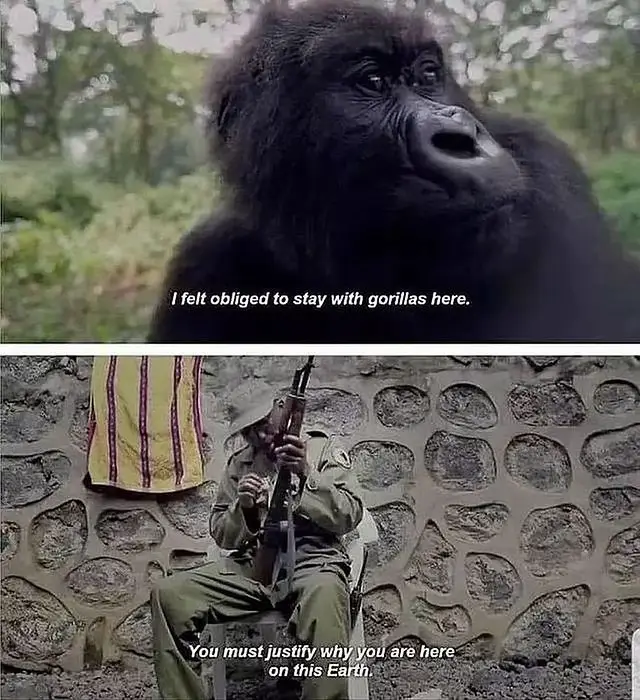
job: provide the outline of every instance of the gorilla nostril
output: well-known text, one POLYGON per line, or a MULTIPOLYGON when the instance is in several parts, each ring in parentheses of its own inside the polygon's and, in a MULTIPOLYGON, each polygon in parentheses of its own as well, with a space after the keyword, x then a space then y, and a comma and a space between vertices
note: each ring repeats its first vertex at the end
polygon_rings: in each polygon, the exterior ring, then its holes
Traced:
POLYGON ((431 140, 434 147, 445 152, 449 155, 460 158, 471 158, 478 155, 478 149, 475 139, 469 134, 457 131, 442 131, 433 135, 431 140))

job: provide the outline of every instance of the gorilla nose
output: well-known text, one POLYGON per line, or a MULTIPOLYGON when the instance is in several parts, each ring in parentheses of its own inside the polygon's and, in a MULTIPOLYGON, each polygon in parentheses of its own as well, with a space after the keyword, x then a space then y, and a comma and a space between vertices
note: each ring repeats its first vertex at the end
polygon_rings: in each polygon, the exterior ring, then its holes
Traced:
POLYGON ((519 174, 516 164, 508 153, 498 145, 485 128, 468 112, 461 107, 423 103, 414 106, 407 119, 406 128, 407 155, 415 173, 438 184, 447 190, 456 191, 460 186, 474 190, 490 188, 496 185, 496 180, 517 179, 519 174))
POLYGON ((475 120, 458 108, 444 108, 436 118, 434 126, 436 130, 431 137, 431 142, 435 148, 453 157, 462 158, 472 158, 478 155, 477 138, 477 128, 475 120))

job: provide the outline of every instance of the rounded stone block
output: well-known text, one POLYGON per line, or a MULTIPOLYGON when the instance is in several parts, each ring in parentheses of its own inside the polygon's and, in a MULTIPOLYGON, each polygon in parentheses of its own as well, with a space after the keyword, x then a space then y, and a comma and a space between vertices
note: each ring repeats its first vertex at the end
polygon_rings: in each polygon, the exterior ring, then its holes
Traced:
POLYGON ((510 392, 508 396, 508 404, 511 412, 516 420, 527 425, 538 426, 575 426, 581 424, 586 416, 586 408, 579 394, 572 385, 561 380, 526 385, 522 384, 516 385, 510 392))
POLYGON ((591 510, 596 518, 606 521, 613 521, 634 515, 640 510, 640 489, 629 486, 622 487, 602 488, 596 488, 590 493, 589 502, 591 510))
POLYGON ((145 603, 132 611, 123 621, 118 624, 114 630, 113 635, 114 642, 122 649, 150 659, 153 655, 151 618, 151 609, 149 603, 145 603))
POLYGON ((352 465, 362 488, 369 490, 378 490, 387 488, 403 480, 410 480, 413 476, 415 460, 412 450, 405 446, 395 442, 371 440, 357 443, 349 452, 352 465))
POLYGON ((632 598, 606 600, 600 606, 594 624, 594 630, 590 641, 589 652, 589 657, 605 657, 626 663, 631 663, 631 646, 630 642, 633 632, 640 627, 640 596, 632 598))
POLYGON ((134 553, 155 548, 161 544, 166 534, 165 529, 151 513, 144 509, 121 510, 111 509, 106 509, 99 514, 96 524, 96 534, 106 547, 124 553, 134 553))
POLYGON ((135 581, 132 568, 129 564, 123 561, 107 557, 99 557, 85 562, 68 574, 66 578, 66 583, 73 596, 82 604, 91 607, 115 608, 125 604, 133 598, 135 593, 135 581))
POLYGON ((542 595, 534 600, 530 606, 519 615, 509 628, 503 642, 501 655, 505 657, 514 656, 523 657, 533 662, 544 662, 556 658, 571 643, 580 620, 586 609, 590 596, 590 589, 585 584, 542 595))
POLYGON ((533 510, 524 521, 520 535, 520 545, 525 563, 532 574, 538 577, 562 575, 577 567, 592 555, 595 545, 592 529, 582 511, 574 505, 564 504, 548 508, 533 510))
POLYGON ((385 610, 398 616, 402 613, 402 604, 400 595, 394 585, 385 585, 377 587, 365 594, 364 599, 365 603, 381 610, 385 610))
POLYGON ((488 442, 480 438, 463 437, 443 431, 437 431, 428 440, 425 446, 424 457, 426 469, 439 487, 449 490, 468 491, 479 490, 488 486, 494 482, 496 477, 496 464, 493 451, 488 442))
POLYGON ((209 522, 210 514, 214 504, 217 490, 216 481, 209 480, 196 488, 160 503, 161 510, 169 522, 176 528, 188 536, 198 539, 209 537, 209 522))
POLYGON ((456 648, 456 656, 467 659, 472 660, 492 659, 495 654, 496 644, 496 640, 494 636, 488 633, 483 633, 456 648))
POLYGON ((464 565, 466 578, 466 584, 470 597, 484 610, 492 614, 500 614, 509 610, 521 596, 523 588, 521 579, 515 567, 505 558, 494 554, 476 553, 471 553, 466 556, 464 565))
POLYGON ((557 493, 567 490, 571 483, 572 475, 570 458, 564 446, 552 439, 537 434, 522 434, 514 437, 506 447, 504 462, 506 470, 515 481, 523 485, 542 491, 557 493))
POLYGON ((70 368, 73 375, 83 382, 91 378, 94 359, 93 357, 75 357, 75 365, 70 368))
POLYGON ((640 409, 640 392, 637 386, 630 382, 623 380, 611 380, 604 382, 597 387, 594 393, 593 402, 595 408, 599 413, 614 415, 622 414, 640 409))
POLYGON ((556 356, 525 356, 525 359, 530 366, 535 370, 539 371, 556 364, 560 358, 556 356))
POLYGON ((72 443, 79 449, 84 452, 86 451, 88 438, 88 424, 90 401, 89 393, 85 393, 84 395, 77 397, 75 401, 74 410, 69 430, 69 436, 72 443))
POLYGON ((597 432, 586 438, 581 451, 580 458, 583 465, 594 477, 603 478, 610 478, 630 474, 640 470, 640 423, 635 423, 624 428, 597 432))
POLYGON ((71 463, 65 455, 57 451, 53 451, 38 455, 23 457, 12 457, 4 456, 0 458, 1 468, 1 501, 2 507, 15 508, 42 501, 60 488, 68 479, 71 468, 71 463))
POLYGON ((65 398, 64 394, 52 387, 51 390, 26 391, 22 400, 16 401, 9 401, 4 396, 0 409, 0 442, 8 444, 13 444, 26 442, 30 443, 40 440, 51 431, 62 417, 65 398))
POLYGON ((466 609, 461 605, 445 606, 440 606, 429 603, 426 599, 419 596, 412 601, 410 609, 415 618, 428 628, 429 633, 450 638, 455 638, 468 633, 471 629, 471 618, 466 609))
POLYGON ((209 463, 212 457, 215 447, 214 440, 211 434, 205 428, 205 432, 203 432, 201 439, 202 450, 203 458, 203 462, 205 466, 209 463))
POLYGON ((437 402, 437 410, 441 417, 450 423, 462 427, 472 429, 487 429, 497 424, 498 416, 496 407, 489 395, 482 389, 476 385, 464 383, 457 383, 449 386, 440 393, 437 402))
POLYGON ((18 381, 26 384, 34 388, 38 386, 48 373, 54 370, 59 365, 59 358, 55 357, 29 356, 8 356, 2 358, 2 376, 6 375, 18 381))
POLYGON ((489 540, 501 531, 507 521, 510 512, 508 507, 501 503, 488 503, 475 506, 466 506, 454 504, 445 507, 444 515, 446 524, 450 531, 461 540, 473 542, 483 542, 489 540))
POLYGON ((365 595, 363 601, 363 606, 365 633, 367 639, 380 639, 391 633, 398 625, 402 609, 401 598, 395 586, 383 586, 374 589, 365 595))
POLYGON ((412 509, 404 503, 394 502, 370 510, 378 528, 379 540, 375 548, 377 555, 377 566, 382 567, 397 556, 406 546, 415 527, 415 515, 412 509))
POLYGON ((605 569, 610 578, 621 584, 640 584, 640 522, 612 537, 605 552, 605 569))
POLYGON ((374 396, 373 405, 375 414, 382 425, 393 428, 406 428, 420 423, 424 421, 430 409, 430 402, 428 394, 417 387, 408 385, 397 385, 382 389, 374 396))
POLYGON ((404 579, 413 586, 426 587, 440 593, 447 594, 453 590, 456 549, 445 539, 437 525, 434 521, 428 521, 412 554, 405 568, 404 579))
POLYGON ((199 552, 181 549, 175 549, 170 552, 169 561, 171 569, 176 570, 186 570, 197 567, 206 563, 207 557, 207 552, 199 552))
POLYGON ((0 525, 0 561, 5 562, 11 559, 15 554, 19 548, 20 544, 20 536, 21 534, 20 527, 17 523, 9 521, 3 521, 0 525))
POLYGON ((12 576, 2 579, 1 636, 3 652, 17 660, 36 663, 40 662, 53 661, 71 648, 79 628, 78 622, 64 604, 53 594, 20 577, 12 576))
POLYGON ((323 429, 330 433, 343 436, 352 434, 364 423, 367 417, 366 406, 360 397, 356 394, 339 389, 326 388, 308 389, 305 419, 305 424, 310 427, 323 429))
POLYGON ((29 542, 34 558, 39 565, 46 569, 57 569, 69 564, 78 559, 84 552, 88 534, 87 514, 85 505, 80 500, 70 500, 53 509, 44 511, 35 517, 31 523, 29 531, 29 542))

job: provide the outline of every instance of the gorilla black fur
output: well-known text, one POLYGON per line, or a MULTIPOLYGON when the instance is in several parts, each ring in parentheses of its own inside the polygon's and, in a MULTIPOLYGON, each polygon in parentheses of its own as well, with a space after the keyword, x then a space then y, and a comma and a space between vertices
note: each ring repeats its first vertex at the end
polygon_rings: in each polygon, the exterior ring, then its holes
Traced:
POLYGON ((429 25, 411 16, 353 2, 313 0, 295 8, 266 9, 211 83, 208 131, 214 163, 220 169, 225 187, 225 205, 184 237, 171 260, 148 340, 155 342, 613 342, 640 341, 640 270, 619 250, 593 197, 587 178, 565 145, 538 124, 481 110, 454 81, 429 25), (173 291, 262 293, 278 291, 287 294, 360 291, 366 304, 339 308, 327 301, 321 309, 289 305, 250 308, 170 305, 173 291), (368 294, 416 293, 465 294, 468 306, 419 306, 366 308, 368 294))

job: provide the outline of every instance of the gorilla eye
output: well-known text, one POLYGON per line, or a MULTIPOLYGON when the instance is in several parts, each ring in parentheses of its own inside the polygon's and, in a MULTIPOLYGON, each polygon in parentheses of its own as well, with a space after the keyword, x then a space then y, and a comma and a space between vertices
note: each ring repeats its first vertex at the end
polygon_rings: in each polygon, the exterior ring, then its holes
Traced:
POLYGON ((385 78, 378 72, 375 70, 363 73, 359 77, 357 82, 362 87, 369 90, 379 92, 385 87, 385 78))
POLYGON ((440 67, 434 64, 428 64, 416 70, 415 82, 415 86, 436 87, 442 83, 442 73, 440 67))
POLYGON ((431 85, 436 84, 439 80, 439 72, 437 68, 427 68, 423 74, 423 78, 425 83, 431 85))

